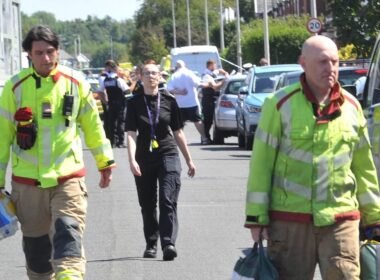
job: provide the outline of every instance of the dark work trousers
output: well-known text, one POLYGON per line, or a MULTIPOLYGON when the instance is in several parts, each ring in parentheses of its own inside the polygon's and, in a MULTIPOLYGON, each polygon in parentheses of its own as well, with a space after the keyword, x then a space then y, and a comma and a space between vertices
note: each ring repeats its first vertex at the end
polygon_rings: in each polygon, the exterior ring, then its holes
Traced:
POLYGON ((124 101, 116 102, 118 101, 111 101, 113 102, 109 102, 108 110, 106 120, 107 123, 106 128, 106 135, 109 140, 110 140, 112 146, 113 145, 120 145, 124 144, 124 133, 125 113, 125 109, 126 109, 124 101), (118 138, 115 138, 115 134, 116 136, 118 138))
POLYGON ((178 155, 169 155, 160 157, 148 163, 137 160, 140 166, 142 176, 135 176, 137 191, 143 219, 144 233, 147 245, 155 245, 160 236, 161 246, 163 248, 168 245, 175 245, 178 230, 177 209, 177 204, 180 188, 180 176, 181 168, 180 159, 178 155), (159 222, 157 219, 157 186, 159 195, 159 222))
POLYGON ((205 134, 208 139, 211 139, 210 132, 211 127, 213 123, 214 114, 215 108, 215 102, 216 98, 213 96, 207 96, 205 95, 202 99, 202 106, 203 122, 204 126, 205 134))

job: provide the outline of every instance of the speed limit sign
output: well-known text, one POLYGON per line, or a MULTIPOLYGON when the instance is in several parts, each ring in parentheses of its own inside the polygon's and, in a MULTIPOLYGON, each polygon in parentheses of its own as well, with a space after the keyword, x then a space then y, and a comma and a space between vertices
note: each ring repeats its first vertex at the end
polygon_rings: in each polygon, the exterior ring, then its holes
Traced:
POLYGON ((308 21, 307 26, 307 30, 311 33, 319 33, 322 29, 322 23, 319 19, 315 18, 312 18, 308 21))

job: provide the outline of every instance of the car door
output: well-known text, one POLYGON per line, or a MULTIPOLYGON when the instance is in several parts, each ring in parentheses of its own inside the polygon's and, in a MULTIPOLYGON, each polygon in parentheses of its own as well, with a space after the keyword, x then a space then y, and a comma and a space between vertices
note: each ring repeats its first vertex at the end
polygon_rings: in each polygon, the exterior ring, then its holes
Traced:
POLYGON ((372 151, 374 159, 378 172, 378 177, 379 179, 380 163, 380 46, 379 42, 380 40, 380 36, 379 36, 374 47, 374 48, 368 73, 362 102, 361 102, 366 114, 368 122, 368 126, 369 134, 372 146, 372 151))

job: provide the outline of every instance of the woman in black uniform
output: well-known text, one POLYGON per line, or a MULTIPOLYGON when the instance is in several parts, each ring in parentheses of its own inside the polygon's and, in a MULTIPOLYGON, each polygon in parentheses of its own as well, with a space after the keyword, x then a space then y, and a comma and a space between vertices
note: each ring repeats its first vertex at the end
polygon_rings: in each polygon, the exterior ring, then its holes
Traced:
POLYGON ((163 88, 159 90, 160 72, 156 64, 145 64, 142 68, 141 74, 144 87, 144 94, 136 94, 128 101, 127 114, 128 152, 131 171, 134 175, 142 213, 146 246, 143 257, 150 258, 155 258, 157 254, 157 242, 160 237, 164 260, 173 260, 177 255, 175 244, 178 229, 177 214, 177 203, 180 187, 180 177, 181 167, 177 144, 188 165, 188 176, 193 177, 195 173, 195 167, 193 163, 186 143, 186 139, 182 129, 183 125, 175 98, 163 88), (159 207, 160 213, 159 222, 157 218, 157 182, 159 187, 159 207))

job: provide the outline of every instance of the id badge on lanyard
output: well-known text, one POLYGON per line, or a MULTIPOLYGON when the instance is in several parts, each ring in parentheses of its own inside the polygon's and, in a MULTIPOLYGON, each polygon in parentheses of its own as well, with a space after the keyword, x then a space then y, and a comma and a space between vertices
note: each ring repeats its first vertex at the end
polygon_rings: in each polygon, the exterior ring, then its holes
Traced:
POLYGON ((151 129, 151 134, 150 136, 151 138, 149 150, 151 152, 156 149, 160 147, 159 146, 155 133, 159 120, 160 106, 160 94, 158 91, 157 96, 158 94, 157 104, 157 108, 155 118, 153 121, 153 113, 150 109, 147 101, 145 96, 144 94, 144 99, 147 110, 149 121, 151 129))

